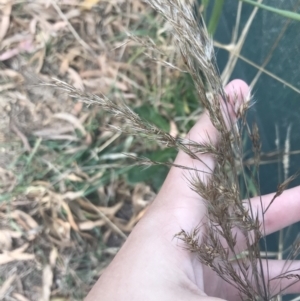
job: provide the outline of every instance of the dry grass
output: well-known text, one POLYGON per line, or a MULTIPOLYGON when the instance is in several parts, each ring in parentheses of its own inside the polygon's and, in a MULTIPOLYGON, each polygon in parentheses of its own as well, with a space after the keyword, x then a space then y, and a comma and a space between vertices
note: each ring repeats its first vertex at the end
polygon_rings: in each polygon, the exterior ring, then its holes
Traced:
MULTIPOLYGON (((140 0, 91 1, 11 1, 1 1, 0 52, 0 140, 1 144, 0 167, 0 300, 65 300, 82 299, 114 255, 134 225, 143 215, 149 203, 156 196, 152 188, 144 183, 132 186, 121 176, 130 169, 123 164, 129 160, 121 153, 126 152, 134 155, 148 149, 160 151, 155 142, 145 145, 107 130, 107 124, 121 125, 119 120, 105 114, 100 108, 86 107, 58 91, 37 86, 38 82, 49 82, 53 77, 65 81, 82 91, 113 96, 120 101, 129 103, 131 107, 138 107, 146 103, 151 104, 154 114, 158 109, 166 115, 170 108, 160 100, 171 77, 178 77, 178 71, 170 71, 152 62, 157 55, 148 50, 148 56, 140 57, 143 51, 137 42, 129 42, 126 32, 130 31, 139 35, 150 34, 165 50, 170 51, 162 18, 154 14, 140 0)), ((171 119, 162 119, 171 134, 176 135, 181 131, 171 119)))

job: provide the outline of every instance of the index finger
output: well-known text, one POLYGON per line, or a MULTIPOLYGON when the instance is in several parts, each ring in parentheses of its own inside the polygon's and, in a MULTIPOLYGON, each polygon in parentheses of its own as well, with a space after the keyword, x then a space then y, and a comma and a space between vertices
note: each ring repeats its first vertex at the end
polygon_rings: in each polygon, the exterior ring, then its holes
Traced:
POLYGON ((262 196, 255 197, 251 199, 251 205, 254 209, 253 212, 258 212, 260 221, 264 223, 264 234, 267 235, 275 232, 283 228, 293 224, 300 221, 300 186, 298 186, 293 188, 285 190, 281 195, 277 197, 271 205, 263 216, 263 213, 270 203, 274 196, 274 193, 262 196))
MULTIPOLYGON (((199 195, 191 189, 188 180, 185 176, 181 168, 172 167, 156 199, 151 207, 152 211, 158 209, 169 215, 174 214, 179 222, 179 226, 185 229, 189 229, 198 225, 201 221, 205 213, 205 207, 199 195)), ((216 145, 220 137, 218 130, 213 125, 207 112, 205 112, 200 117, 198 121, 190 131, 186 137, 190 140, 199 143, 210 143, 216 145)), ((198 159, 194 159, 186 153, 180 150, 174 163, 189 168, 195 168, 199 177, 204 181, 208 179, 214 168, 214 160, 212 154, 199 154, 198 159)), ((249 87, 242 80, 234 80, 224 89, 233 105, 235 101, 241 103, 249 93, 249 87)), ((230 119, 235 122, 235 115, 234 110, 228 109, 223 106, 223 110, 224 118, 230 119)))

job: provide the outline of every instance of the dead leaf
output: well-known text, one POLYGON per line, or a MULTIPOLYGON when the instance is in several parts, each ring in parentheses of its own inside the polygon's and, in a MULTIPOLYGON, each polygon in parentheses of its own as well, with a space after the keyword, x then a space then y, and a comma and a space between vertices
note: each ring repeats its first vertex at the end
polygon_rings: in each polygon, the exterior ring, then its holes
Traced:
POLYGON ((135 224, 143 217, 148 209, 148 207, 145 208, 141 211, 139 213, 136 217, 135 220, 135 224))
POLYGON ((12 246, 13 237, 14 238, 19 238, 23 235, 20 232, 8 230, 0 230, 0 251, 7 251, 11 250, 12 246))
MULTIPOLYGON (((0 85, 0 92, 1 92, 8 90, 13 89, 18 85, 15 83, 8 83, 0 85)), ((1 55, 0 57, 0 62, 1 60, 1 55)))
POLYGON ((114 256, 115 255, 119 252, 120 248, 118 247, 111 247, 107 248, 103 250, 103 254, 112 255, 114 256))
POLYGON ((96 211, 100 217, 104 220, 105 220, 106 224, 123 238, 125 239, 127 238, 126 234, 121 231, 111 220, 110 218, 106 216, 106 214, 99 208, 105 208, 112 211, 108 213, 113 213, 113 210, 119 210, 118 205, 120 206, 122 205, 119 205, 124 203, 119 203, 114 206, 116 208, 110 209, 106 207, 98 207, 93 204, 90 202, 79 198, 79 199, 76 200, 83 208, 88 209, 94 211, 96 211))
POLYGON ((50 31, 56 32, 67 27, 67 25, 68 23, 64 21, 61 21, 57 22, 51 26, 51 30, 50 31))
POLYGON ((75 141, 79 141, 79 138, 76 137, 71 135, 50 135, 45 137, 42 139, 47 140, 62 140, 75 141))
POLYGON ((25 193, 28 198, 33 198, 31 199, 38 198, 42 198, 45 194, 47 191, 46 187, 40 186, 29 186, 26 190, 26 192, 25 193))
POLYGON ((8 77, 15 81, 19 83, 24 81, 24 77, 18 72, 14 70, 10 69, 3 69, 5 70, 0 70, 0 76, 3 77, 8 77))
POLYGON ((136 223, 136 217, 134 214, 130 219, 125 225, 124 220, 117 218, 114 219, 114 221, 119 228, 124 232, 131 232, 136 223))
POLYGON ((48 301, 50 300, 52 281, 53 283, 53 273, 50 265, 46 265, 43 270, 43 286, 42 297, 42 301, 48 301))
POLYGON ((72 173, 68 175, 64 178, 66 179, 73 182, 83 182, 83 179, 75 174, 73 173, 72 173))
POLYGON ((103 235, 103 242, 106 243, 107 243, 107 242, 109 238, 112 233, 112 230, 111 229, 107 229, 103 235))
POLYGON ((56 218, 52 220, 50 227, 51 233, 58 238, 59 238, 64 241, 68 241, 70 240, 70 236, 71 224, 70 226, 69 222, 66 222, 58 218, 56 218))
POLYGON ((151 191, 150 187, 142 183, 140 183, 135 186, 132 197, 132 202, 135 214, 136 213, 140 211, 140 210, 144 208, 149 204, 152 199, 154 199, 155 194, 151 191), (148 199, 145 198, 148 197, 148 199))
POLYGON ((36 33, 36 30, 37 20, 38 19, 34 18, 30 21, 29 30, 29 32, 33 35, 37 34, 36 33))
POLYGON ((46 48, 45 47, 41 47, 43 48, 41 49, 34 54, 29 61, 28 64, 31 65, 31 66, 37 74, 40 73, 41 70, 43 66, 46 52, 46 48))
POLYGON ((8 3, 5 3, 1 10, 2 10, 2 18, 0 28, 0 42, 2 41, 6 34, 10 24, 10 18, 12 6, 12 2, 10 1, 5 1, 8 3))
POLYGON ((12 284, 16 278, 16 274, 11 275, 9 278, 7 278, 0 288, 0 300, 3 300, 7 292, 10 288, 12 284))
POLYGON ((89 133, 87 133, 85 141, 86 146, 87 145, 91 145, 91 144, 93 141, 92 135, 89 133))
POLYGON ((80 76, 74 69, 69 67, 67 71, 68 71, 68 74, 73 83, 73 86, 78 89, 82 91, 84 91, 84 85, 82 80, 80 76))
POLYGON ((63 58, 61 62, 60 69, 59 73, 62 75, 66 75, 65 74, 67 71, 69 67, 69 62, 68 58, 64 57, 66 58, 63 58))
POLYGON ((57 248, 53 247, 50 253, 49 258, 49 262, 51 267, 53 268, 55 266, 58 255, 58 251, 57 248))
POLYGON ((99 4, 97 3, 101 1, 99 0, 85 0, 80 4, 82 5, 80 5, 82 9, 89 10, 91 10, 94 5, 99 4))
POLYGON ((33 135, 40 137, 50 137, 54 135, 63 134, 67 133, 74 132, 74 127, 72 126, 62 126, 58 128, 45 128, 41 130, 33 131, 33 135))
POLYGON ((123 201, 122 201, 120 202, 119 202, 113 206, 111 207, 104 207, 98 206, 97 208, 104 214, 108 217, 110 218, 114 217, 116 213, 120 210, 123 205, 123 201))
POLYGON ((10 127, 13 132, 20 138, 23 143, 24 147, 25 150, 29 152, 31 151, 31 148, 27 138, 25 134, 24 136, 24 133, 20 131, 13 120, 11 119, 10 123, 10 127))
POLYGON ((16 210, 10 213, 10 217, 16 220, 25 230, 29 231, 29 230, 38 228, 39 225, 38 224, 31 216, 24 212, 19 210, 16 210))
POLYGON ((31 301, 28 299, 24 296, 18 293, 13 293, 12 296, 19 301, 31 301))
POLYGON ((79 198, 83 196, 84 194, 84 190, 79 191, 73 192, 74 191, 69 191, 64 194, 63 194, 62 198, 66 200, 71 200, 71 201, 79 198))
POLYGON ((105 225, 105 221, 101 219, 102 220, 92 221, 87 221, 79 223, 78 227, 79 227, 80 230, 84 231, 91 230, 97 227, 101 227, 101 226, 105 225))
POLYGON ((27 249, 29 245, 27 244, 26 244, 21 247, 12 251, 8 252, 4 252, 1 254, 0 255, 0 265, 6 264, 13 261, 23 261, 34 260, 35 258, 34 254, 24 253, 23 252, 27 249))
POLYGON ((169 133, 171 136, 176 138, 177 137, 179 132, 175 122, 171 120, 170 123, 170 129, 169 133))
POLYGON ((73 230, 78 232, 79 230, 77 224, 76 224, 73 216, 68 204, 64 201, 62 203, 62 207, 64 208, 67 213, 67 217, 68 221, 71 226, 73 230))
POLYGON ((98 69, 94 70, 85 70, 80 73, 81 78, 87 79, 85 78, 95 78, 99 77, 98 78, 103 76, 103 71, 102 71, 98 69))
POLYGON ((64 120, 70 123, 77 129, 81 132, 83 136, 86 136, 86 133, 85 129, 79 119, 73 115, 70 114, 65 112, 60 112, 62 113, 57 113, 53 115, 53 118, 55 118, 59 119, 64 120))
POLYGON ((26 52, 29 53, 33 52, 35 50, 33 45, 32 38, 29 38, 31 39, 21 41, 18 46, 12 49, 10 49, 4 52, 0 55, 0 61, 4 61, 9 59, 19 54, 20 53, 26 52))
MULTIPOLYGON (((61 63, 59 71, 60 74, 63 75, 66 73, 69 67, 70 63, 72 63, 75 58, 81 55, 81 51, 80 50, 76 48, 72 48, 67 54, 63 56, 63 55, 58 54, 58 56, 61 60, 61 63)), ((81 77, 81 74, 80 75, 81 77)))
POLYGON ((102 79, 97 78, 93 79, 83 80, 83 82, 86 87, 102 89, 106 87, 111 88, 111 86, 113 86, 122 91, 128 91, 128 85, 123 82, 119 81, 115 81, 113 78, 105 77, 100 78, 102 79))
POLYGON ((11 171, 4 169, 0 167, 0 194, 6 192, 4 193, 10 192, 12 191, 17 183, 17 179, 15 175, 11 171))

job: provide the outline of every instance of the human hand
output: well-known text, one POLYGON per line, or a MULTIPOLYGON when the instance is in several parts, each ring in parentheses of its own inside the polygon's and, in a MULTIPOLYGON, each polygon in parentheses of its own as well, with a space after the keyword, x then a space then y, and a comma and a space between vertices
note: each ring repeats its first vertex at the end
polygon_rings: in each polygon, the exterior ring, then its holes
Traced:
MULTIPOLYGON (((197 301, 201 300, 212 301, 218 298, 230 300, 240 300, 239 292, 222 279, 208 267, 201 264, 195 254, 189 252, 180 246, 174 235, 182 230, 191 231, 205 220, 206 208, 199 195, 190 189, 188 182, 180 168, 172 167, 159 193, 145 215, 136 226, 119 252, 95 285, 87 297, 86 301, 98 300, 105 301, 197 301)), ((269 234, 300 220, 300 187, 285 191, 268 210, 264 218, 266 234, 269 234)), ((204 113, 188 134, 188 138, 193 141, 217 144, 218 140, 218 133, 212 124, 207 113, 204 113)), ((207 154, 201 156, 202 163, 198 160, 193 160, 186 154, 180 151, 174 163, 180 165, 203 170, 202 179, 209 177, 205 172, 213 169, 214 163, 213 157, 207 154)), ((241 101, 248 92, 247 84, 237 79, 228 85, 225 90, 230 98, 237 94, 241 101)), ((284 261, 269 260, 269 279, 281 273, 284 261)), ((273 194, 251 200, 253 208, 259 208, 261 199, 266 208, 273 196, 273 194)), ((285 293, 300 293, 299 283, 289 287, 285 293)), ((291 264, 290 270, 299 268, 300 264, 296 261, 291 264)), ((291 280, 284 279, 282 285, 287 286, 291 280)), ((203 226, 198 234, 203 236, 205 230, 203 226)), ((239 240, 237 244, 243 244, 239 240)))

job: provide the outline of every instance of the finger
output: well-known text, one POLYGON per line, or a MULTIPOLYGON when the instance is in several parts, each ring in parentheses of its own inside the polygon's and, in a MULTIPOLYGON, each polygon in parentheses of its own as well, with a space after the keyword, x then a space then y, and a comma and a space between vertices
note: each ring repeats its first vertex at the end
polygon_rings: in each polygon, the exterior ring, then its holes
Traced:
MULTIPOLYGON (((219 133, 213 125, 207 112, 204 112, 200 117, 198 121, 190 131, 187 136, 187 138, 200 144, 203 143, 209 143, 216 145, 220 137, 219 133)), ((241 103, 249 92, 249 88, 246 83, 240 80, 234 80, 226 86, 225 91, 229 98, 228 106, 223 106, 223 110, 224 118, 230 118, 234 123, 235 119, 234 111, 229 108, 237 103, 241 103)), ((195 168, 209 174, 212 172, 214 165, 214 161, 212 156, 208 154, 201 155, 198 160, 193 159, 187 154, 182 151, 180 151, 175 161, 175 164, 181 165, 186 167, 195 168)), ((186 179, 182 175, 182 170, 178 168, 172 168, 166 181, 172 182, 177 178, 181 185, 176 186, 172 185, 175 190, 181 192, 185 188, 184 194, 186 195, 195 196, 195 193, 188 187, 186 179)))
MULTIPOLYGON (((172 167, 156 199, 151 207, 151 211, 161 211, 165 219, 171 215, 175 215, 178 220, 177 225, 185 229, 189 229, 198 225, 201 221, 205 212, 205 208, 203 202, 199 201, 200 197, 189 186, 189 182, 190 174, 179 168, 172 167)), ((200 116, 199 120, 187 135, 187 138, 199 143, 211 143, 215 145, 218 143, 219 133, 210 120, 208 113, 206 112, 200 116)), ((237 103, 241 103, 249 93, 249 88, 242 80, 234 80, 224 89, 229 98, 228 106, 223 106, 224 110, 224 117, 229 118, 234 122, 235 118, 235 114, 233 108, 237 103)), ((199 156, 199 160, 192 159, 190 156, 182 151, 180 151, 174 163, 180 165, 190 168, 195 168, 202 171, 200 176, 205 181, 211 173, 214 167, 214 163, 213 156, 206 154, 199 156)))
MULTIPOLYGON (((240 279, 243 279, 246 274, 249 281, 242 281, 249 289, 244 287, 245 291, 253 292, 257 292, 257 299, 266 300, 273 300, 273 297, 279 294, 300 294, 300 283, 298 279, 297 274, 299 275, 300 261, 272 260, 263 259, 257 265, 255 272, 252 265, 243 273, 238 269, 242 266, 235 263, 235 268, 237 269, 240 279)), ((222 282, 212 281, 207 283, 206 290, 206 294, 211 294, 225 298, 228 300, 240 300, 241 292, 237 289, 227 282, 222 282)), ((228 273, 228 279, 232 279, 230 275, 231 271, 226 272, 225 269, 222 277, 227 278, 226 273, 228 273)), ((216 272, 210 270, 212 274, 216 272)), ((214 276, 218 277, 215 273, 214 276)))
MULTIPOLYGON (((286 190, 279 196, 270 204, 273 199, 275 193, 269 194, 262 196, 255 197, 249 200, 243 200, 244 205, 249 211, 250 216, 254 217, 255 219, 257 214, 262 227, 261 230, 263 235, 268 235, 293 224, 300 221, 300 186, 286 190)), ((244 235, 238 229, 234 229, 235 233, 237 233, 237 246, 239 251, 245 250, 247 246, 244 235)), ((250 235, 254 234, 249 232, 248 234, 250 235)))
POLYGON ((269 277, 265 279, 269 282, 271 295, 270 297, 280 293, 287 294, 300 294, 300 281, 299 283, 300 275, 300 261, 274 260, 263 260, 263 265, 266 276, 269 269, 269 277))
MULTIPOLYGON (((262 234, 266 236, 277 231, 300 221, 300 185, 294 188, 286 190, 270 204, 274 197, 274 193, 252 198, 253 199, 243 201, 244 206, 248 209, 249 214, 254 220, 258 214, 258 216, 261 227, 262 234)), ((244 232, 237 228, 233 228, 233 232, 237 240, 236 251, 237 253, 241 252, 247 248, 247 241, 244 232)), ((251 231, 247 233, 249 241, 253 241, 255 232, 251 231)))
POLYGON ((251 280, 253 287, 257 291, 265 292, 265 291, 269 294, 268 299, 269 300, 279 294, 300 294, 300 284, 299 280, 300 276, 300 261, 276 260, 264 259, 258 265, 258 272, 260 276, 256 278, 252 275, 256 272, 251 272, 253 281, 251 280), (260 289, 257 288, 260 287, 260 289))
MULTIPOLYGON (((211 143, 212 145, 216 145, 220 137, 218 130, 214 127, 210 119, 208 112, 204 112, 200 117, 198 121, 189 132, 187 136, 188 140, 194 141, 200 144, 203 143, 211 143)), ((223 106, 223 114, 225 119, 229 119, 234 123, 236 118, 234 111, 231 107, 235 106, 237 103, 241 103, 246 97, 249 92, 249 88, 246 83, 240 80, 234 80, 225 87, 225 92, 228 96, 229 100, 228 105, 223 106)), ((180 165, 187 167, 196 168, 203 171, 203 172, 207 171, 211 173, 213 169, 213 158, 211 155, 207 154, 199 156, 199 160, 192 159, 190 156, 182 151, 180 151, 174 163, 180 165)), ((182 170, 176 168, 172 168, 170 175, 171 179, 174 180, 175 175, 182 174, 182 170)), ((188 188, 191 195, 195 194, 188 188)), ((185 187, 187 187, 185 178, 185 187)), ((182 176, 178 177, 182 180, 182 176)), ((177 187, 180 189, 183 187, 177 187)))
POLYGON ((300 221, 300 186, 290 189, 284 191, 281 195, 276 198, 269 208, 268 207, 270 203, 274 196, 274 193, 262 196, 263 197, 256 197, 251 199, 251 205, 254 209, 253 212, 258 212, 261 223, 263 223, 264 230, 264 234, 267 235, 277 231, 294 223, 300 221), (266 212, 263 217, 263 212, 268 208, 266 212))
MULTIPOLYGON (((225 103, 221 99, 222 105, 222 109, 223 117, 227 124, 228 128, 236 121, 235 111, 240 104, 246 99, 248 94, 250 90, 246 83, 240 80, 234 80, 227 85, 225 89, 225 93, 227 94, 229 101, 225 103)), ((194 126, 189 132, 186 138, 197 143, 202 144, 210 143, 215 146, 218 142, 221 135, 211 122, 210 117, 207 111, 200 116, 198 122, 194 126)), ((183 152, 179 152, 179 154, 175 162, 177 164, 186 165, 191 167, 204 168, 205 171, 209 167, 209 171, 212 171, 213 167, 213 160, 211 155, 203 155, 199 157, 203 163, 199 162, 199 160, 195 160, 191 159, 189 155, 183 152)))

